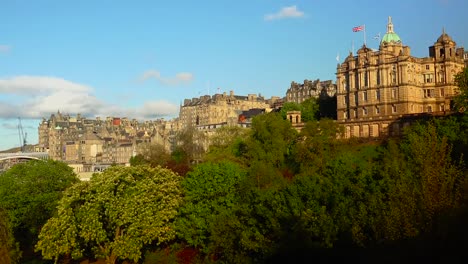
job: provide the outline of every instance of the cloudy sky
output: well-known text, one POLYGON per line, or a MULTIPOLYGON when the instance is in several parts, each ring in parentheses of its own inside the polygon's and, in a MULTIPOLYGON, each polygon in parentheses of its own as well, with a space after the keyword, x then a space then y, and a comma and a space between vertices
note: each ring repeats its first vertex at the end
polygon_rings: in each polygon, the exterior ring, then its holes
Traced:
POLYGON ((360 0, 349 1, 333 0, 298 0, 294 1, 266 0, 207 1, 201 0, 137 1, 83 0, 78 1, 26 0, 3 0, 0 5, 0 150, 19 146, 17 124, 20 116, 30 144, 37 143, 37 128, 41 119, 59 111, 73 115, 80 113, 89 118, 115 116, 141 119, 172 118, 178 115, 179 105, 184 99, 233 90, 236 94, 245 95, 253 92, 267 97, 284 96, 291 81, 301 82, 305 79, 334 80, 337 61, 347 56, 349 52, 362 46, 365 34, 368 47, 377 48, 379 42, 373 36, 385 33, 388 16, 392 16, 395 30, 416 57, 428 56, 428 47, 434 43, 444 28, 460 46, 468 46, 467 16, 468 0, 402 0, 382 1, 360 0), (352 27, 365 25, 365 32, 353 32, 352 27))

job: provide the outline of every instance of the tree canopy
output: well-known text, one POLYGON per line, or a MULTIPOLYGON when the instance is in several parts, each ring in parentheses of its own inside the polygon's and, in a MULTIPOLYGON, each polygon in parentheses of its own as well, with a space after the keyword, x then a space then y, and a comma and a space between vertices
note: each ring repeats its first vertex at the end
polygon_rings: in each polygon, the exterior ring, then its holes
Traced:
POLYGON ((468 67, 465 67, 463 71, 458 73, 455 77, 455 81, 459 89, 459 93, 454 99, 456 110, 461 111, 459 112, 464 112, 468 110, 468 67))
POLYGON ((20 244, 22 250, 33 252, 32 248, 37 239, 40 229, 46 222, 56 211, 56 207, 61 197, 64 190, 73 184, 80 181, 70 166, 62 162, 49 160, 45 161, 34 160, 28 162, 15 165, 0 176, 0 208, 4 208, 9 225, 12 229, 17 240, 20 244))
POLYGON ((228 161, 223 161, 218 163, 203 163, 199 165, 192 171, 188 173, 182 184, 185 191, 184 203, 180 210, 180 214, 177 220, 177 226, 180 236, 192 246, 201 248, 204 252, 208 252, 210 238, 213 227, 218 219, 219 215, 229 213, 239 200, 239 191, 242 183, 245 179, 247 173, 238 165, 228 161))
POLYGON ((288 111, 301 111, 301 118, 302 122, 307 122, 318 119, 320 115, 319 108, 319 104, 316 98, 312 97, 305 100, 299 104, 299 103, 292 102, 288 102, 284 103, 280 111, 281 116, 285 119, 288 111))
POLYGON ((50 219, 42 228, 36 250, 41 251, 44 258, 58 260, 59 256, 68 255, 77 260, 89 253, 92 257, 105 258, 108 264, 114 264, 118 259, 123 260, 128 259, 136 262, 141 258, 143 246, 153 243, 159 245, 175 239, 175 231, 173 227, 173 221, 182 200, 182 192, 180 186, 181 177, 169 170, 160 167, 152 168, 147 166, 127 167, 116 166, 106 170, 101 174, 94 174, 90 181, 77 184, 66 191, 58 206, 58 214, 50 219))

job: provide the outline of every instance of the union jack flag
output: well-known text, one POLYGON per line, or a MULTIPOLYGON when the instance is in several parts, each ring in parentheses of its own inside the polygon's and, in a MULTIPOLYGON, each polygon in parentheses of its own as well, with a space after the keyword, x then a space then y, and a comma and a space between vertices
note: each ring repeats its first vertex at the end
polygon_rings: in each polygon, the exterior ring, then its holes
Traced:
POLYGON ((361 26, 353 27, 352 31, 353 29, 353 32, 358 32, 364 30, 364 25, 359 25, 361 26))

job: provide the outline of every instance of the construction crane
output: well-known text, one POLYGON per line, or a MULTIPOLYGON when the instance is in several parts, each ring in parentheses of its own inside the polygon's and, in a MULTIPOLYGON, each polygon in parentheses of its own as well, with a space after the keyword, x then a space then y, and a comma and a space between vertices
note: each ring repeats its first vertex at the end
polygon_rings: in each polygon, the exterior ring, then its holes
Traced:
POLYGON ((27 142, 27 134, 23 129, 22 122, 21 124, 21 119, 22 118, 18 117, 18 133, 20 142, 21 152, 24 152, 27 142))

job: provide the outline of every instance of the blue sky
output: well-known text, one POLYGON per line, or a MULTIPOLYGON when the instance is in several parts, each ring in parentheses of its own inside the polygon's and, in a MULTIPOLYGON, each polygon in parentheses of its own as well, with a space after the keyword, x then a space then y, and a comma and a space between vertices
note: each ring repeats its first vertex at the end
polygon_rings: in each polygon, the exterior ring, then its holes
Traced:
POLYGON ((443 27, 459 46, 468 47, 467 14, 468 0, 403 0, 381 1, 307 0, 285 1, 278 0, 194 1, 112 1, 96 0, 90 1, 0 0, 0 150, 20 146, 17 130, 18 117, 22 118, 23 126, 28 134, 28 143, 37 143, 37 128, 41 118, 59 110, 72 115, 79 113, 91 118, 98 116, 117 116, 141 119, 172 118, 178 115, 179 106, 183 99, 233 90, 238 95, 254 93, 267 97, 284 96, 291 81, 301 82, 305 79, 334 80, 338 53, 341 61, 351 51, 353 42, 356 51, 363 44, 364 34, 351 32, 353 27, 365 24, 368 47, 378 48, 378 41, 372 38, 379 32, 384 35, 388 16, 392 16, 395 29, 405 45, 411 46, 412 55, 419 57, 428 56, 428 49, 440 35, 443 27))

